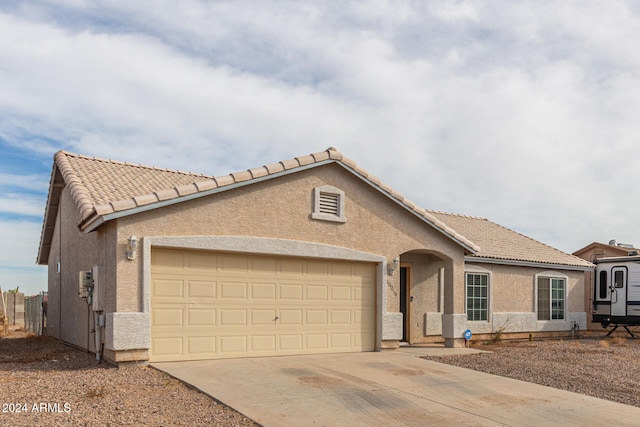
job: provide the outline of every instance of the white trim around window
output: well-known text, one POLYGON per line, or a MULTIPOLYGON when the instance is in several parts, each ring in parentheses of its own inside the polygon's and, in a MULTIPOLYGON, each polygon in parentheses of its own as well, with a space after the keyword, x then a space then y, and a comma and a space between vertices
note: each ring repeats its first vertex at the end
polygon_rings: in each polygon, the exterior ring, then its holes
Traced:
POLYGON ((534 311, 538 322, 557 321, 564 321, 568 319, 568 276, 555 271, 545 271, 534 276, 534 311), (543 287, 543 293, 540 292, 539 287, 543 287))
POLYGON ((466 265, 465 270, 465 313, 469 322, 489 322, 491 315, 491 283, 492 279, 490 270, 482 267, 471 265, 466 265), (472 278, 472 282, 468 281, 472 278))

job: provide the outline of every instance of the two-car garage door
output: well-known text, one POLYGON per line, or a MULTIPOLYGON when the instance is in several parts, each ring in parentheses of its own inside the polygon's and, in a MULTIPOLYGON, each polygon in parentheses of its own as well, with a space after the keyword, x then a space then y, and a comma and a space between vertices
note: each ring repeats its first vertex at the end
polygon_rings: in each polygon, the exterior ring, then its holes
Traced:
POLYGON ((375 346, 375 300, 376 269, 374 263, 336 261, 291 257, 264 256, 153 248, 152 253, 151 280, 151 361, 168 361, 322 353, 373 351, 375 346))

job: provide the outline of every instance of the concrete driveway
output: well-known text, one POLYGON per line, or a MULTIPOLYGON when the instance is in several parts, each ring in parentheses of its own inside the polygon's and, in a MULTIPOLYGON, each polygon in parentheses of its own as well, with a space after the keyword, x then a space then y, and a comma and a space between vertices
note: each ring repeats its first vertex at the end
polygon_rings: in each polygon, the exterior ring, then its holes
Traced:
MULTIPOLYGON (((206 361, 152 363, 154 367, 184 381, 265 426, 382 426, 397 425, 418 426, 433 425, 444 426, 473 425, 482 426, 601 425, 636 426, 640 421, 640 408, 624 405, 569 392, 420 359, 420 355, 436 351, 440 354, 452 350, 440 348, 411 347, 379 352, 237 359, 206 361)), ((475 350, 457 349, 453 352, 470 352, 475 350)))

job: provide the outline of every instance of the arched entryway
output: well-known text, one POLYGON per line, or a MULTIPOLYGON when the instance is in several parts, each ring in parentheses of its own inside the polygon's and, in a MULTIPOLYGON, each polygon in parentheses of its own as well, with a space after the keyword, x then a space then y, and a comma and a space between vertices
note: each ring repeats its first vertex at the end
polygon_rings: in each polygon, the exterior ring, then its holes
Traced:
POLYGON ((445 270, 447 266, 446 256, 426 250, 414 250, 401 254, 398 278, 399 282, 399 310, 403 316, 402 342, 416 344, 434 342, 443 342, 442 329, 442 315, 445 309, 445 299, 449 296, 445 284, 445 270))

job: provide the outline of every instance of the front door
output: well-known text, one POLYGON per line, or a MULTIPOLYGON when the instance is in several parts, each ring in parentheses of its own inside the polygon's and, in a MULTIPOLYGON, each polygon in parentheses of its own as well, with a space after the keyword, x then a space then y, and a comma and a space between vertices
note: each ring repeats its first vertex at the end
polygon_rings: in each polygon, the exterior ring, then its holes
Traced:
POLYGON ((409 323, 409 306, 408 302, 410 297, 409 268, 401 266, 400 269, 400 311, 403 316, 402 341, 405 342, 409 341, 409 323))
POLYGON ((626 316, 627 294, 627 269, 624 267, 615 267, 612 269, 611 296, 611 316, 626 316))

